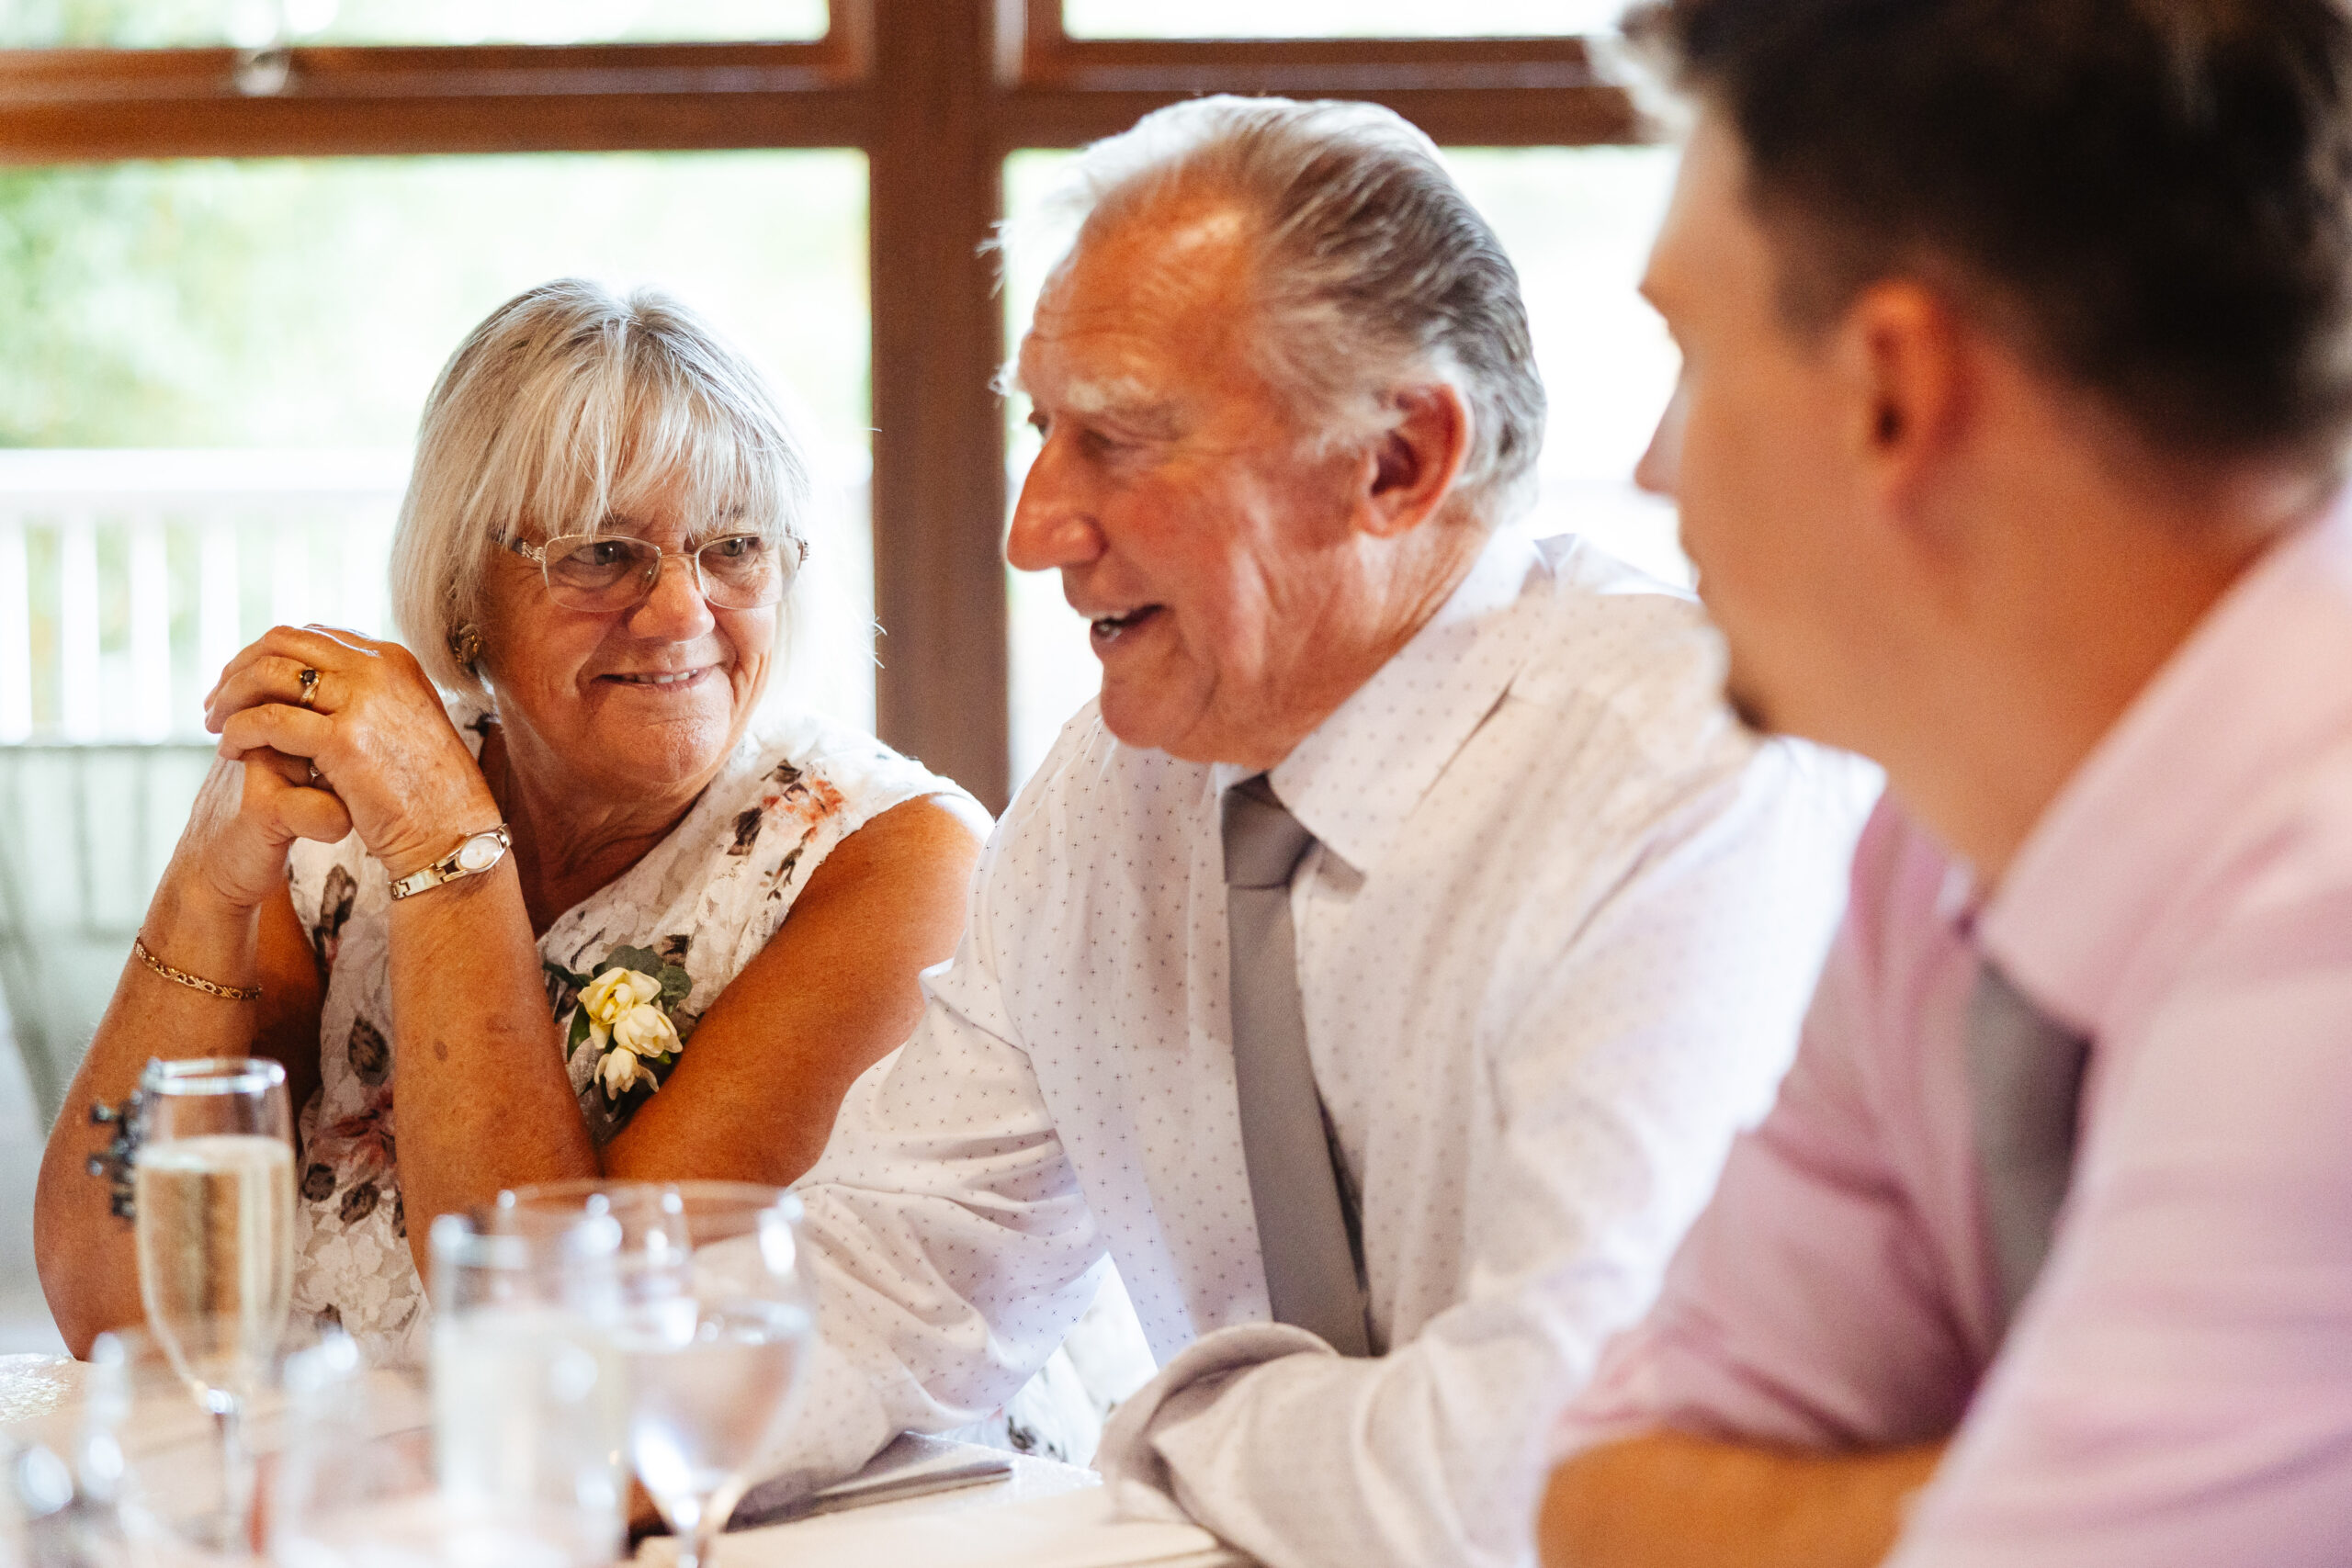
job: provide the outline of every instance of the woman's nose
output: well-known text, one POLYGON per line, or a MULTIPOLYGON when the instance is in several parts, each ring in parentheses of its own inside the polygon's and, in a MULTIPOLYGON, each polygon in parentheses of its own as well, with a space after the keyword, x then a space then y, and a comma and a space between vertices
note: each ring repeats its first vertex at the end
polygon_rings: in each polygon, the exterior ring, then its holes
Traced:
POLYGON ((683 641, 701 635, 711 627, 715 620, 700 588, 695 566, 691 557, 666 553, 657 564, 656 579, 645 600, 631 612, 630 631, 649 640, 683 641))

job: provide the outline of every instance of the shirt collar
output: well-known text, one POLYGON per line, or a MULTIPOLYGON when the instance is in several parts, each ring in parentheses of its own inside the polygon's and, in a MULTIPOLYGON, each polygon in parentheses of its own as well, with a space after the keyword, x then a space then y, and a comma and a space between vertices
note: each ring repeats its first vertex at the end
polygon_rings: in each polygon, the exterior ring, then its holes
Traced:
POLYGON ((2333 676, 2352 665, 2352 509, 2342 501, 2327 517, 2278 543, 2229 590, 2084 761, 2034 826, 1977 922, 1982 945, 2017 985, 2069 1027, 2095 1034, 2143 936, 2252 799, 2317 746, 2352 728, 2352 684, 2333 676))
MULTIPOLYGON (((1536 546, 1522 534, 1498 532, 1483 547, 1470 570, 1435 615, 1271 772, 1270 780, 1280 799, 1322 844, 1361 874, 1368 874, 1385 854, 1414 807, 1501 697, 1532 649, 1527 623, 1510 615, 1542 560, 1536 546)), ((1248 776, 1252 770, 1222 762, 1212 771, 1217 794, 1248 776)))

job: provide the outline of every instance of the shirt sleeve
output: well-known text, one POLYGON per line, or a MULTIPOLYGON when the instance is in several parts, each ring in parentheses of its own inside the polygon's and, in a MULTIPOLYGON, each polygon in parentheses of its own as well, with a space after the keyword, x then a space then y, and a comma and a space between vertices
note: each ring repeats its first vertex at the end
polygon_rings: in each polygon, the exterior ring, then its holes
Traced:
POLYGON ((1526 1560, 1545 1431, 1607 1337, 1643 1310, 1679 1235, 1703 1201, 1736 1129, 1759 1113, 1784 1066, 1838 905, 1857 808, 1826 803, 1787 751, 1772 748, 1743 770, 1652 794, 1633 871, 1554 948, 1515 1013, 1480 1034, 1499 1124, 1471 1163, 1473 1231, 1461 1300, 1380 1359, 1345 1359, 1297 1328, 1264 1324, 1231 1326, 1198 1339, 1114 1416, 1098 1461, 1131 1513, 1176 1506, 1267 1565, 1506 1564, 1526 1560))
POLYGON ((1974 1354, 1950 1313, 1943 1268, 1913 1209, 1903 1174, 1887 1157, 1889 1131, 1867 1069, 1883 1024, 1876 1005, 1888 956, 1879 942, 1902 871, 1904 830, 1883 807, 1857 853, 1851 900, 1809 1011, 1796 1060, 1768 1118, 1734 1146, 1716 1191, 1669 1267, 1658 1301, 1641 1324, 1611 1344, 1592 1382, 1570 1406, 1555 1438, 1556 1458, 1658 1428, 1817 1450, 1896 1445, 1945 1437, 1958 1420, 1974 1375, 1974 1354))
MULTIPOLYGON (((1903 1567, 2200 1568, 2228 1562, 2299 1568, 2344 1562, 2352 1533, 2352 901, 2339 888, 2239 920, 2188 961, 2141 1040, 2105 1082, 2095 1055, 2088 1122, 2072 1194, 2044 1273, 1894 1560, 1903 1567)), ((2313 881, 2330 870, 2294 854, 2313 881)))
POLYGON ((989 1417, 1046 1363, 1102 1284, 1106 1252, 1042 1099, 1026 1053, 1012 1043, 987 939, 984 866, 971 929, 951 964, 925 977, 928 1010, 910 1041, 863 1074, 847 1095, 825 1154, 797 1188, 804 1203, 808 1269, 817 1286, 820 1334, 788 1445, 772 1454, 767 1472, 820 1485, 853 1472, 901 1431, 944 1431, 989 1417))

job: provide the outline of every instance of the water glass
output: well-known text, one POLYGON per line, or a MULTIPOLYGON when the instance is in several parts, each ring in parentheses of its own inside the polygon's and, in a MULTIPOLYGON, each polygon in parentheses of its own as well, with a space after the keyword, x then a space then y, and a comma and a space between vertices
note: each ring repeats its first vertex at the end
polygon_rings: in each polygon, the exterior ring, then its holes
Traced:
POLYGON ((242 1427, 243 1416, 286 1331, 292 1285, 294 1185, 290 1117, 282 1066, 261 1058, 214 1058, 149 1064, 141 1079, 141 1136, 133 1165, 136 1250, 141 1298, 149 1328, 183 1382, 212 1418, 229 1516, 242 1517, 252 1495, 252 1465, 242 1427))
POLYGON ((616 1558, 610 1507, 587 1512, 551 1506, 510 1506, 476 1490, 454 1492, 443 1486, 433 1426, 396 1419, 406 1402, 384 1371, 364 1369, 353 1342, 337 1338, 288 1362, 283 1438, 268 1490, 267 1553, 273 1568, 603 1568, 616 1558))
POLYGON ((612 1300, 623 1227, 600 1209, 546 1223, 494 1224, 488 1213, 441 1216, 431 1230, 433 1301, 432 1380, 436 1474, 445 1499, 461 1512, 540 1521, 546 1534, 578 1550, 583 1562, 605 1562, 617 1555, 625 1521, 624 1373, 601 1320, 612 1300))
POLYGON ((802 1269, 798 1200, 780 1189, 741 1183, 685 1181, 660 1185, 564 1182, 503 1195, 499 1206, 518 1224, 544 1224, 548 1215, 597 1213, 619 1224, 618 1268, 602 1276, 600 1314, 628 1370, 628 1452, 638 1476, 678 1539, 680 1568, 705 1568, 727 1519, 790 1418, 814 1325, 813 1298, 802 1269))

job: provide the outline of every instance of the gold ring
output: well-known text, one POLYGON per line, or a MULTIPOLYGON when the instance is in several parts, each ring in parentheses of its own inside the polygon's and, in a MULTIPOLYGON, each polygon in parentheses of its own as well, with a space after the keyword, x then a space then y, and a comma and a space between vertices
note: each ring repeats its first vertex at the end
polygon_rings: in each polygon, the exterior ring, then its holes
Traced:
POLYGON ((300 705, 307 709, 314 709, 317 688, 320 678, 320 671, 314 668, 305 667, 300 672, 300 705))

